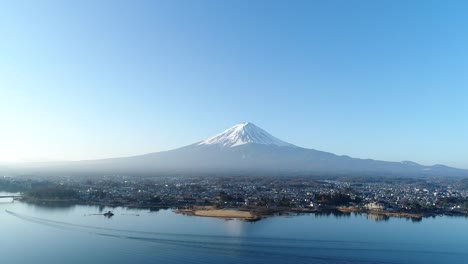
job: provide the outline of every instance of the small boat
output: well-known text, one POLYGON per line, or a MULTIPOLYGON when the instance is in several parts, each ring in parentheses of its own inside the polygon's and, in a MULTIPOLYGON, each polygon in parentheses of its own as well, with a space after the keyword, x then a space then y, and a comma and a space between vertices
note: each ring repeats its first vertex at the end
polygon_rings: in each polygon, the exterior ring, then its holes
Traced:
POLYGON ((111 217, 114 215, 111 211, 109 211, 103 214, 103 215, 110 218, 111 217))

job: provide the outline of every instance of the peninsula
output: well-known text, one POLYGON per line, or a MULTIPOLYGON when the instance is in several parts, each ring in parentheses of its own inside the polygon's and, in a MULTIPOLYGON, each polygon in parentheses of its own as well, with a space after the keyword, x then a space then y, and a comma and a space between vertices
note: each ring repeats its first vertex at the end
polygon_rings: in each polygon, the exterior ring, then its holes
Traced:
POLYGON ((184 177, 145 178, 122 176, 114 176, 97 179, 77 179, 65 178, 43 179, 24 177, 4 178, 0 180, 0 187, 7 191, 24 193, 20 201, 38 204, 60 204, 64 205, 79 204, 120 207, 146 208, 153 210, 174 208, 176 212, 194 216, 255 221, 265 217, 280 215, 289 215, 309 213, 335 213, 339 214, 362 213, 394 217, 420 218, 428 216, 447 215, 468 215, 468 181, 463 179, 432 180, 420 179, 394 178, 377 179, 373 178, 361 178, 319 179, 300 177, 184 177))

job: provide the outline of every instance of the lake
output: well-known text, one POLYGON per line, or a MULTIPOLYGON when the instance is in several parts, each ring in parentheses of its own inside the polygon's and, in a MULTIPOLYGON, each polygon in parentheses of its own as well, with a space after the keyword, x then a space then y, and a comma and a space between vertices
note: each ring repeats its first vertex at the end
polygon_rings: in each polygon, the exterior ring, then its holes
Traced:
POLYGON ((384 219, 364 214, 336 215, 318 215, 312 214, 290 217, 281 216, 268 218, 257 222, 247 222, 179 215, 169 210, 156 211, 121 208, 108 208, 93 206, 37 206, 0 198, 0 257, 3 263, 138 263, 373 263, 468 263, 468 217, 447 217, 425 218, 420 221, 396 218, 384 219), (99 214, 111 209, 115 215, 109 219, 99 214))

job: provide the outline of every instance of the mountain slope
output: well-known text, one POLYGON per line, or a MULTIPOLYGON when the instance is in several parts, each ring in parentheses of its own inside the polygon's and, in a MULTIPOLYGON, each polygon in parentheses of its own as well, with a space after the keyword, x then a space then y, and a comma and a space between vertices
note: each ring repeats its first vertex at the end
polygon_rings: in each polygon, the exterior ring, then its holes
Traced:
MULTIPOLYGON (((241 123, 214 136, 191 145, 170 151, 158 152, 139 156, 69 163, 47 168, 46 171, 101 174, 100 173, 147 175, 270 175, 300 175, 323 176, 351 175, 356 176, 468 176, 468 171, 456 169, 441 165, 429 166, 423 166, 410 161, 398 162, 389 162, 366 159, 359 159, 336 155, 331 153, 298 147, 277 138, 251 123, 241 123)), ((44 167, 37 171, 44 171, 44 167)))

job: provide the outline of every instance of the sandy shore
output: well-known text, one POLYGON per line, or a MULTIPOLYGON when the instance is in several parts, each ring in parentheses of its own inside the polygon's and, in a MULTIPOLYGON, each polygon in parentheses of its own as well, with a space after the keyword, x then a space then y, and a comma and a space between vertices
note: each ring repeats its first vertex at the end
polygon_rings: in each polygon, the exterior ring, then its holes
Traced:
POLYGON ((260 217, 251 213, 250 211, 235 210, 225 209, 180 209, 182 210, 177 210, 174 212, 179 213, 180 213, 188 215, 200 216, 205 217, 213 217, 227 219, 237 219, 249 221, 255 221, 260 219, 260 217))
POLYGON ((229 218, 251 218, 255 217, 251 213, 247 211, 227 210, 197 210, 193 213, 198 216, 216 217, 229 218))

